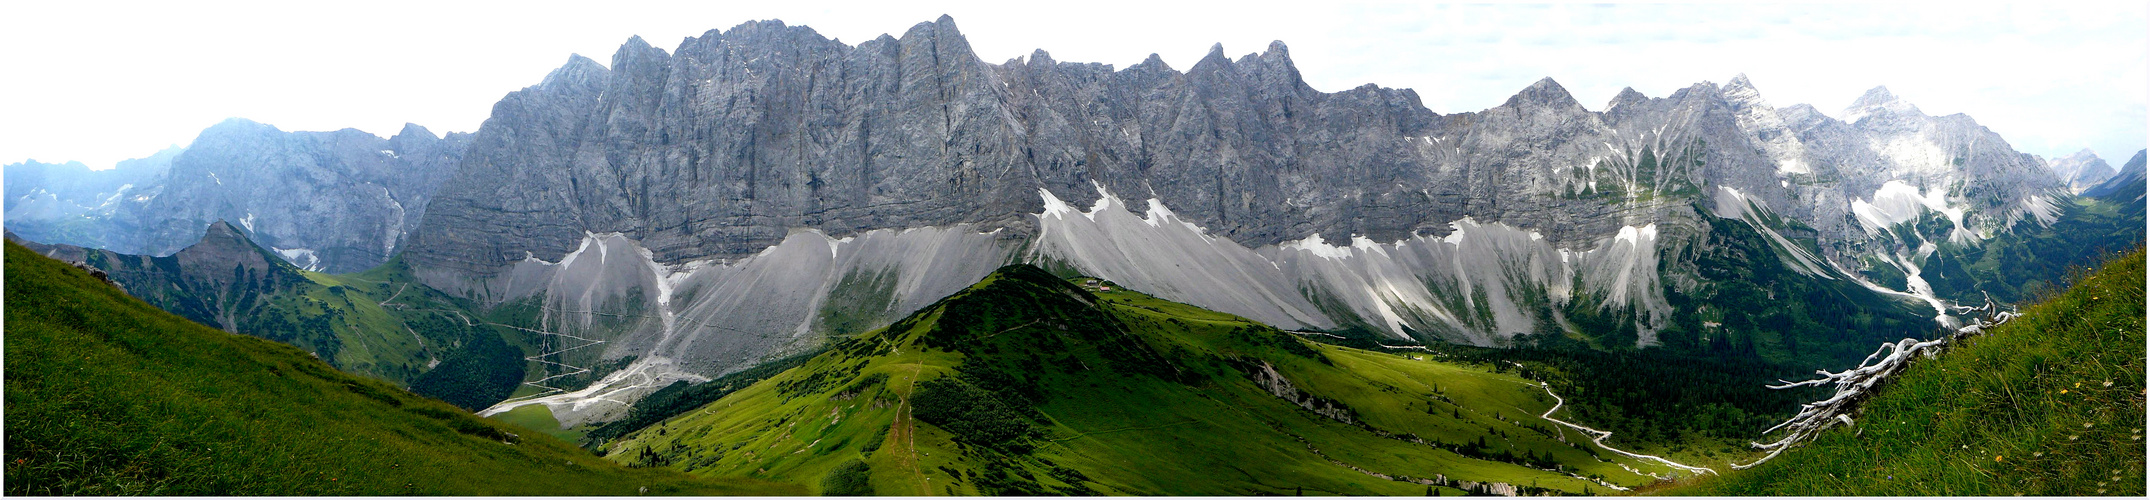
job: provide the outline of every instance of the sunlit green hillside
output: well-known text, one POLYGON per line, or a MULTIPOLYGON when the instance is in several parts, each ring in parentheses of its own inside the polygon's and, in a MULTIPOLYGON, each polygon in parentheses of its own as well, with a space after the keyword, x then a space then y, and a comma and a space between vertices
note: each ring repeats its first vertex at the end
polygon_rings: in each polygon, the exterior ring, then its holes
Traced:
POLYGON ((5 255, 5 489, 9 495, 474 495, 614 495, 653 494, 797 494, 801 488, 747 479, 692 478, 672 471, 629 469, 542 434, 481 419, 442 402, 417 396, 380 381, 341 372, 305 352, 283 344, 208 328, 148 305, 80 270, 9 243, 5 255))
POLYGON ((1755 468, 1665 491, 1674 494, 1721 495, 1928 496, 1932 495, 2039 496, 2118 495, 2139 497, 2145 493, 2145 268, 2141 248, 2115 256, 2095 273, 2078 273, 2071 288, 2023 311, 2024 316, 1929 360, 1919 360, 1864 405, 1853 426, 1833 428, 1811 443, 1755 468))
POLYGON ((841 342, 801 366, 733 391, 716 401, 601 445, 608 458, 626 464, 663 466, 708 476, 745 476, 806 484, 821 493, 1040 495, 1044 494, 1460 494, 1470 490, 1605 494, 1655 481, 1644 473, 1672 475, 1674 468, 1595 447, 1583 433, 1540 418, 1556 401, 1539 383, 1479 365, 1444 362, 1427 353, 1391 354, 1317 344, 1251 321, 1123 290, 1096 292, 1028 266, 1009 266, 975 285, 884 329, 841 342))

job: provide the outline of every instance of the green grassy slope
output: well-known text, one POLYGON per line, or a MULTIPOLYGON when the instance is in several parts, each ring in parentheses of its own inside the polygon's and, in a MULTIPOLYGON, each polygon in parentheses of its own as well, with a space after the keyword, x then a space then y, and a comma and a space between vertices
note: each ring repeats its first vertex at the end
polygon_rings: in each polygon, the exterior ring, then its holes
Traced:
POLYGON ((1484 366, 1442 362, 1425 353, 1389 354, 1316 344, 1245 319, 1125 291, 1091 292, 1029 266, 1012 266, 891 326, 837 344, 804 364, 727 394, 717 401, 599 445, 609 458, 628 464, 661 465, 711 476, 746 476, 807 484, 822 493, 875 493, 888 495, 1031 494, 1460 494, 1471 480, 1570 493, 1613 492, 1591 476, 1628 488, 1655 480, 1627 469, 1669 475, 1670 468, 1597 448, 1580 433, 1537 418, 1555 402, 1537 383, 1484 366), (1277 396, 1256 381, 1272 371, 1286 379, 1309 409, 1277 396))
POLYGON ((532 334, 500 324, 528 325, 534 313, 508 309, 480 318, 474 305, 417 283, 399 257, 362 273, 334 275, 303 271, 259 247, 226 223, 211 227, 200 242, 172 256, 150 257, 68 246, 25 243, 34 251, 81 262, 110 274, 113 281, 146 303, 204 325, 290 344, 315 355, 341 370, 379 378, 469 409, 480 409, 510 396, 524 379, 540 377, 541 365, 522 359, 540 342, 532 334))
POLYGON ((670 494, 797 494, 797 487, 747 479, 692 478, 671 471, 627 469, 541 434, 480 419, 444 403, 413 395, 378 380, 345 374, 291 346, 211 329, 152 307, 73 268, 9 242, 5 251, 5 489, 9 495, 144 494, 172 495, 577 494, 631 495, 643 491, 670 494))
POLYGON ((1919 360, 1865 404, 1853 427, 1833 429, 1809 444, 1755 468, 1664 491, 1671 494, 1718 495, 2144 495, 2145 475, 2145 270, 2142 249, 2113 257, 2100 271, 2080 277, 2072 288, 2024 311, 2025 316, 1955 348, 1935 360, 1919 360))
POLYGON ((2142 243, 2145 238, 2145 207, 2136 192, 2103 198, 2086 196, 2059 201, 2060 217, 2050 227, 2023 221, 2013 229, 1976 245, 1943 244, 1936 253, 1923 264, 1922 275, 1944 299, 1970 304, 1983 301, 1982 292, 1990 293, 1993 299, 2007 303, 2019 302, 2064 284, 2054 282, 2071 267, 2093 265, 2106 256, 2142 243))

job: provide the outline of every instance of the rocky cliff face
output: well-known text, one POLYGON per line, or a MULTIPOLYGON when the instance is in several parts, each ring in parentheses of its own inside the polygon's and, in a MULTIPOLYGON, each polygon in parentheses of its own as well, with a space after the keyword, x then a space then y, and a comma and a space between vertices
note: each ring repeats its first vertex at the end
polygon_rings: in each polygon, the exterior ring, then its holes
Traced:
POLYGON ((2064 185, 2042 163, 1963 115, 1932 117, 1877 87, 1835 119, 1805 105, 1777 109, 1745 78, 1698 84, 1657 99, 1628 90, 1595 113, 1548 78, 1485 111, 1444 115, 1427 110, 1413 92, 1371 85, 1328 94, 1305 85, 1282 42, 1233 60, 1219 47, 1184 72, 1152 59, 1130 67, 1059 62, 1043 51, 995 65, 978 59, 949 18, 851 46, 775 21, 749 23, 687 40, 669 52, 632 38, 605 65, 577 56, 536 85, 503 98, 405 248, 415 274, 430 286, 492 304, 538 298, 553 327, 609 339, 604 354, 578 363, 635 358, 651 373, 714 373, 838 330, 886 322, 1010 259, 1071 268, 1179 300, 1292 328, 1362 328, 1392 337, 1495 345, 1578 318, 1633 330, 1631 343, 1647 345, 1680 314, 1666 297, 1706 290, 1698 259, 1717 218, 1738 220, 1798 275, 1937 306, 1923 283, 1875 284, 1875 276, 1913 276, 1933 244, 1971 244, 2020 223, 2050 224, 2064 185), (748 307, 781 295, 802 306, 748 307))
POLYGON ((1335 242, 1360 234, 1379 240, 1448 232, 1448 223, 1466 215, 1533 228, 1562 243, 1588 244, 1623 225, 1607 202, 1556 195, 1566 170, 1586 168, 1612 128, 1551 81, 1540 82, 1498 109, 1445 117, 1424 109, 1413 92, 1369 86, 1331 94, 1306 87, 1281 43, 1234 61, 1217 49, 1184 73, 1153 59, 1118 72, 1107 65, 1058 63, 1042 52, 997 66, 977 60, 950 19, 850 47, 778 22, 751 23, 687 41, 671 54, 631 39, 607 69, 577 57, 541 84, 505 98, 478 137, 461 176, 449 183, 409 254, 418 267, 444 270, 441 280, 494 276, 525 255, 549 262, 574 249, 583 232, 628 234, 666 263, 753 254, 803 226, 839 237, 873 229, 974 223, 1015 240, 1034 234, 1041 187, 1080 207, 1097 200, 1095 185, 1137 199, 1164 199, 1183 218, 1250 246, 1279 243, 1318 233, 1335 242))
POLYGON ((642 242, 660 263, 745 256, 777 244, 794 228, 812 228, 837 237, 874 229, 973 223, 1018 238, 1034 234, 1040 187, 1079 207, 1094 202, 1098 186, 1133 199, 1162 199, 1183 219, 1246 245, 1278 244, 1316 234, 1337 242, 1358 234, 1381 242, 1446 232, 1462 216, 1534 230, 1560 245, 1590 245, 1631 221, 1654 219, 1664 207, 1638 207, 1631 200, 1708 185, 1727 185, 1787 211, 1837 239, 1856 238, 1848 201, 1869 200, 1890 180, 1962 199, 1978 227, 2059 183, 2038 164, 1965 116, 1930 117, 1877 88, 1835 120, 1804 106, 1776 111, 1741 77, 1723 87, 1705 83, 1657 100, 1625 92, 1602 113, 1588 111, 1551 80, 1540 81, 1493 110, 1444 116, 1425 109, 1413 92, 1368 86, 1329 94, 1305 86, 1281 42, 1233 61, 1219 47, 1183 73, 1155 59, 1118 71, 1106 65, 1056 62, 1043 51, 998 65, 978 61, 949 18, 850 47, 778 21, 756 22, 686 40, 672 54, 631 39, 606 68, 579 56, 538 85, 505 98, 478 136, 462 175, 445 186, 435 216, 415 238, 413 263, 457 276, 492 276, 527 255, 549 262, 574 249, 583 233, 619 232, 642 242))
POLYGON ((366 269, 385 261, 420 221, 435 189, 454 171, 467 137, 455 133, 441 139, 419 126, 409 125, 393 138, 384 139, 352 129, 329 132, 285 132, 264 124, 235 119, 207 129, 173 164, 162 193, 150 201, 143 215, 143 253, 164 255, 191 244, 201 228, 218 219, 235 222, 262 244, 300 267, 331 272, 349 272, 366 269))

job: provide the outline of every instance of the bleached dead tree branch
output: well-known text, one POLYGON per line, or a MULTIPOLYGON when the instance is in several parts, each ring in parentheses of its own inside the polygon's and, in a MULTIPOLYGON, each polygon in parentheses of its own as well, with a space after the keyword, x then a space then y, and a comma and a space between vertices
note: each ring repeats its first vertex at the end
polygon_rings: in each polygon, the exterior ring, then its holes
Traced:
POLYGON ((1840 372, 1817 370, 1820 378, 1798 382, 1781 381, 1782 385, 1771 385, 1766 387, 1777 389, 1835 384, 1837 391, 1830 397, 1804 405, 1795 416, 1762 432, 1767 435, 1781 429, 1789 432, 1780 439, 1770 443, 1749 443, 1755 448, 1768 451, 1767 455, 1751 463, 1730 465, 1736 469, 1751 468, 1773 458, 1785 450, 1809 440, 1835 425, 1854 425, 1853 419, 1848 414, 1866 399, 1878 385, 1904 370, 1914 357, 1932 358, 1954 342, 1987 331, 2021 315, 2013 311, 2003 311, 1987 296, 1985 305, 1980 307, 1951 306, 1957 314, 1975 315, 1972 324, 1957 329, 1947 335, 1928 341, 1907 338, 1894 343, 1884 343, 1854 368, 1840 372))

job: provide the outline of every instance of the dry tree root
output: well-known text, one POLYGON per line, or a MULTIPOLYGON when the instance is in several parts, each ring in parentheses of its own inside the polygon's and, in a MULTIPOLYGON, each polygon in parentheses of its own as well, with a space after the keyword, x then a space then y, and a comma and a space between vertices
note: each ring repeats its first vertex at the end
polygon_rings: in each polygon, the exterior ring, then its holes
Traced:
POLYGON ((1766 386, 1774 390, 1834 383, 1837 389, 1831 397, 1804 405, 1795 416, 1764 431, 1764 435, 1783 429, 1790 432, 1778 440, 1767 444, 1750 442, 1756 449, 1769 451, 1767 455, 1751 463, 1730 465, 1736 469, 1746 469, 1758 465, 1838 424, 1853 425, 1849 412, 1866 399, 1879 384, 1902 371, 1917 356, 1932 358, 1954 342, 1982 333, 2020 316, 2015 311, 2001 311, 1988 297, 1983 307, 1951 306, 1957 314, 1976 314, 1972 324, 1956 329, 1948 335, 1928 341, 1907 338, 1894 343, 1883 343, 1857 367, 1841 372, 1816 371, 1822 378, 1803 381, 1766 386))

